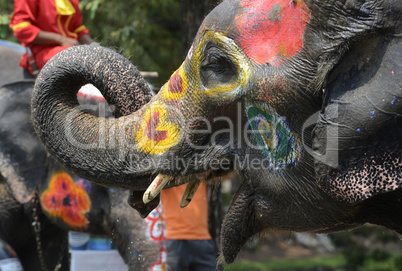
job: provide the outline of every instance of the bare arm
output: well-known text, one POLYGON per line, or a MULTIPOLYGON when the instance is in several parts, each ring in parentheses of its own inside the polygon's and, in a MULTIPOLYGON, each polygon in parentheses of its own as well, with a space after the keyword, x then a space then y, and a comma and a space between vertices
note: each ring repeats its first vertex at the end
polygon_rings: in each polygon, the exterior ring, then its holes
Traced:
POLYGON ((92 44, 90 43, 94 42, 90 35, 89 34, 85 34, 83 35, 79 38, 79 42, 82 44, 92 44))
POLYGON ((59 45, 64 46, 73 46, 78 45, 81 43, 79 41, 72 38, 65 37, 59 34, 51 32, 40 30, 38 34, 35 38, 32 43, 35 44, 59 45))

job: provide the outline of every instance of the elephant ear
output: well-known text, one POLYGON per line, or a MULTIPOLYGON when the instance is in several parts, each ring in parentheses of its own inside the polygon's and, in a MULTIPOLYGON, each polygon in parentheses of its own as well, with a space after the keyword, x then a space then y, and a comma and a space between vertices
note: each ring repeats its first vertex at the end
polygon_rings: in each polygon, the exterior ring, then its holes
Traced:
POLYGON ((0 170, 1 180, 8 184, 12 191, 14 196, 19 202, 24 203, 28 202, 32 198, 39 181, 45 177, 47 155, 41 144, 37 138, 31 126, 29 104, 31 92, 33 87, 31 83, 21 82, 17 82, 0 89, 0 170))
POLYGON ((361 40, 350 49, 334 69, 329 76, 327 85, 324 90, 323 107, 320 113, 313 135, 313 147, 316 152, 315 159, 315 166, 319 185, 334 198, 344 202, 354 204, 377 195, 401 188, 402 181, 402 78, 400 74, 402 59, 402 45, 399 40, 376 34, 361 40))

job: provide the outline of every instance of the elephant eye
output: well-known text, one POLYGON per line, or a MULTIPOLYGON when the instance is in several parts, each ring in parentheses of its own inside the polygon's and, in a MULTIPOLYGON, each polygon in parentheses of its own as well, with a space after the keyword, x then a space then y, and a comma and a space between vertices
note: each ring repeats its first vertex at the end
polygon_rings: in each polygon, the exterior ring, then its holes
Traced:
POLYGON ((221 84, 229 84, 236 80, 237 76, 237 68, 235 64, 231 60, 222 50, 215 45, 207 45, 201 65, 201 70, 200 72, 201 80, 204 86, 209 89, 216 87, 221 84))

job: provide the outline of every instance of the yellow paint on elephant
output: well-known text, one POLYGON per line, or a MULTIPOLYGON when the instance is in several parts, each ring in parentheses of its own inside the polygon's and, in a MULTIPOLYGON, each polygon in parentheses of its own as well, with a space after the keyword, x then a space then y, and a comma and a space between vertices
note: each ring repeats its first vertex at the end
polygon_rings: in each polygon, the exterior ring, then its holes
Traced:
POLYGON ((212 42, 223 48, 225 52, 230 52, 232 60, 237 68, 238 75, 236 80, 225 84, 219 84, 215 86, 207 87, 204 86, 202 90, 204 94, 208 96, 208 98, 214 101, 231 101, 241 94, 250 78, 249 78, 252 73, 250 71, 250 61, 244 54, 242 49, 231 39, 226 36, 222 33, 207 30, 193 51, 191 60, 196 68, 196 78, 200 78, 199 70, 201 69, 202 61, 202 57, 206 49, 206 45, 210 42, 212 42))
POLYGON ((136 134, 136 140, 138 143, 138 148, 141 150, 150 154, 159 154, 163 153, 173 146, 177 144, 181 134, 181 131, 177 125, 168 121, 167 120, 167 114, 166 105, 159 101, 156 101, 147 108, 140 130, 136 134))
POLYGON ((262 139, 263 139, 265 144, 272 150, 275 149, 278 143, 278 139, 276 135, 276 131, 275 128, 272 123, 264 119, 263 119, 259 122, 258 126, 258 130, 261 134, 262 139))
POLYGON ((180 100, 185 94, 187 90, 188 82, 188 81, 187 77, 183 68, 183 63, 178 70, 171 76, 167 84, 164 85, 162 91, 162 98, 169 100, 180 100))

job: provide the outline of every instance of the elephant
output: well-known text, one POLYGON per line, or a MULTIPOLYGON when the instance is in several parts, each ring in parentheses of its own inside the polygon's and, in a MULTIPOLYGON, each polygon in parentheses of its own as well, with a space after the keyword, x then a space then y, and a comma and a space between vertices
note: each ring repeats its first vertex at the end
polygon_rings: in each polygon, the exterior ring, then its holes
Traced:
POLYGON ((4 241, 0 240, 0 269, 9 270, 7 269, 19 271, 23 270, 20 262, 14 250, 7 244, 4 241))
MULTIPOLYGON (((35 79, 18 66, 22 53, 4 42, 0 46, 1 75, 0 80, 0 220, 0 238, 13 248, 25 270, 70 270, 69 247, 67 236, 68 231, 82 231, 96 235, 108 235, 113 239, 118 250, 130 270, 159 270, 165 265, 164 239, 160 207, 144 220, 127 203, 128 191, 106 188, 89 182, 67 171, 50 157, 36 136, 31 124, 30 101, 35 79)), ((92 96, 79 96, 87 108, 91 109, 90 104, 101 106, 106 104, 92 96)))
POLYGON ((352 0, 224 0, 206 16, 183 63, 154 97, 141 95, 141 77, 130 61, 106 48, 75 47, 56 55, 42 70, 35 85, 31 103, 32 118, 36 132, 48 151, 57 161, 76 174, 93 182, 130 191, 129 204, 144 216, 157 205, 160 190, 188 182, 181 204, 187 206, 200 181, 218 183, 229 174, 237 173, 241 181, 222 224, 220 260, 231 264, 247 240, 260 233, 273 233, 278 229, 287 231, 325 233, 349 230, 368 223, 378 224, 402 234, 402 146, 402 97, 400 69, 402 46, 401 39, 401 1, 387 0, 374 1, 352 0), (80 86, 89 82, 97 87, 116 112, 116 118, 98 119, 79 109, 75 95, 80 86), (134 104, 130 110, 124 102, 128 100, 134 104))

